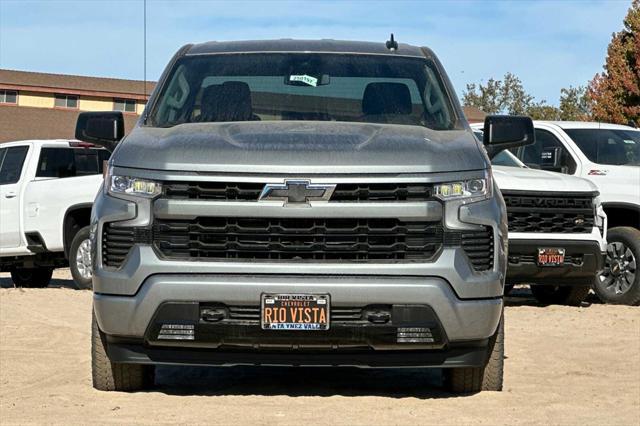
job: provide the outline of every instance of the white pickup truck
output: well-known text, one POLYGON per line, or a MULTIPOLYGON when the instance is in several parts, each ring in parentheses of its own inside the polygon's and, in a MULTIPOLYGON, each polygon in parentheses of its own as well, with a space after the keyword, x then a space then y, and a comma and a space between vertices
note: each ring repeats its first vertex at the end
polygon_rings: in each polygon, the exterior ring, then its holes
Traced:
MULTIPOLYGON (((579 306, 587 295, 596 278, 603 269, 606 247, 606 215, 601 205, 597 189, 593 183, 585 179, 527 167, 507 149, 492 158, 493 175, 506 203, 509 233, 509 251, 505 293, 509 292, 513 285, 521 283, 530 284, 533 295, 543 304, 555 303, 579 306)), ((482 139, 482 124, 473 124, 472 128, 477 137, 482 139)))
POLYGON ((28 140, 0 144, 0 271, 10 271, 13 282, 19 286, 43 287, 48 285, 54 268, 69 266, 76 284, 80 288, 91 288, 91 259, 89 233, 90 214, 93 201, 101 185, 103 162, 109 158, 109 151, 83 142, 63 140, 28 140))
POLYGON ((528 166, 585 178, 593 183, 600 193, 600 199, 608 218, 608 230, 607 235, 608 247, 604 270, 593 286, 595 291, 604 302, 633 305, 640 305, 640 273, 637 268, 640 261, 640 129, 620 125, 592 122, 560 122, 538 121, 534 123, 536 140, 534 144, 514 149, 519 159, 528 166))

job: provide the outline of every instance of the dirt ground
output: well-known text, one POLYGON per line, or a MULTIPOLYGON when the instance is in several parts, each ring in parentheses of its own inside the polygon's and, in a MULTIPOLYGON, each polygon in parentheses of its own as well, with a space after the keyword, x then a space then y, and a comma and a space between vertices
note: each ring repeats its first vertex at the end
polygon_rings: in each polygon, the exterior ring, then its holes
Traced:
POLYGON ((6 274, 0 274, 0 363, 0 424, 31 423, 86 424, 90 423, 293 424, 553 424, 640 425, 640 308, 594 304, 578 308, 537 305, 526 289, 517 289, 506 310, 506 345, 505 388, 503 392, 486 392, 469 396, 454 396, 442 391, 436 371, 404 370, 229 368, 159 368, 154 391, 131 394, 97 392, 91 386, 90 359, 91 292, 72 290, 68 270, 57 271, 49 289, 15 289, 6 274))

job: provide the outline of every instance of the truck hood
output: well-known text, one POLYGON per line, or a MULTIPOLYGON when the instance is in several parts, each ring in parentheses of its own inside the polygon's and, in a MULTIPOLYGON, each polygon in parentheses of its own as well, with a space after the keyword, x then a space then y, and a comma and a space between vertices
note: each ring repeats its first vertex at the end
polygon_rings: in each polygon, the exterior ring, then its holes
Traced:
POLYGON ((118 146, 113 155, 113 164, 122 167, 162 170, 208 172, 312 174, 343 173, 422 173, 486 169, 489 163, 471 132, 463 130, 435 131, 417 126, 301 121, 272 122, 192 123, 179 125, 169 128, 136 127, 118 146))
POLYGON ((585 179, 554 172, 527 168, 500 166, 493 166, 493 175, 498 186, 503 191, 511 190, 516 191, 549 192, 592 192, 597 191, 596 185, 585 179))

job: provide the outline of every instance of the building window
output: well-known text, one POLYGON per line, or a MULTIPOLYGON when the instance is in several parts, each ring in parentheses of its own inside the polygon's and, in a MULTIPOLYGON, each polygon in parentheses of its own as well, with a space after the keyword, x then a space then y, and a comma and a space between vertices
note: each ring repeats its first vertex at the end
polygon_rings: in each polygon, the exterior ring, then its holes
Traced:
POLYGON ((17 104, 17 91, 5 90, 0 90, 0 103, 5 104, 17 104))
POLYGON ((135 113, 136 111, 136 102, 135 100, 127 99, 114 99, 114 111, 118 111, 135 113))
POLYGON ((63 108, 78 109, 78 95, 73 95, 55 94, 55 107, 59 108, 63 108))

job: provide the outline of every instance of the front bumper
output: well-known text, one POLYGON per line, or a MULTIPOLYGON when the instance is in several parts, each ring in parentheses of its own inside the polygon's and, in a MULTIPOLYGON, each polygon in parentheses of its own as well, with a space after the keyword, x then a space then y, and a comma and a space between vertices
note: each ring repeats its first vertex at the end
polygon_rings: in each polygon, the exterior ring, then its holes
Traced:
MULTIPOLYGON (((495 332, 501 315, 503 303, 501 297, 482 299, 463 300, 458 298, 447 282, 440 278, 430 277, 306 276, 302 277, 263 275, 159 274, 148 278, 136 296, 120 296, 94 293, 94 308, 99 327, 106 335, 144 340, 153 345, 148 332, 160 307, 167 302, 183 302, 199 304, 221 303, 230 306, 259 306, 261 293, 310 293, 331 295, 331 308, 352 307, 363 308, 370 305, 422 305, 430 308, 446 339, 439 342, 439 348, 443 342, 468 341, 488 338, 495 332)), ((200 346, 216 346, 221 342, 204 341, 200 346)), ((193 321, 198 318, 183 316, 175 319, 182 321, 193 321)), ((339 340, 324 342, 332 346, 341 344, 339 340)), ((259 324, 244 324, 259 329, 259 324)), ((360 324, 355 324, 355 328, 362 328, 360 324)), ((373 347, 377 346, 370 344, 364 346, 373 347)))
POLYGON ((606 246, 602 238, 594 239, 570 239, 538 237, 521 239, 510 237, 507 276, 506 283, 511 284, 525 283, 531 284, 570 285, 589 285, 596 275, 603 270, 606 246), (565 264, 561 266, 538 266, 537 261, 538 248, 547 248, 546 247, 565 248, 565 264))
POLYGON ((94 307, 99 327, 107 336, 109 358, 115 362, 163 364, 218 365, 356 366, 363 367, 444 367, 481 366, 486 363, 488 340, 496 331, 503 309, 502 298, 459 300, 445 281, 437 278, 359 277, 306 277, 303 281, 299 277, 204 275, 156 275, 147 280, 135 297, 94 294, 94 307), (225 318, 216 322, 209 322, 202 316, 202 309, 211 306, 247 306, 248 301, 253 301, 250 307, 258 307, 261 292, 277 293, 298 292, 327 293, 331 295, 331 328, 326 331, 296 331, 262 330, 259 318, 225 318), (373 323, 365 314, 358 318, 332 317, 355 306, 364 313, 368 307, 385 310, 392 314, 386 323, 373 323), (161 331, 164 324, 191 326, 193 338, 181 340, 162 340, 161 331), (429 329, 418 341, 410 342, 399 339, 400 331, 429 329))

